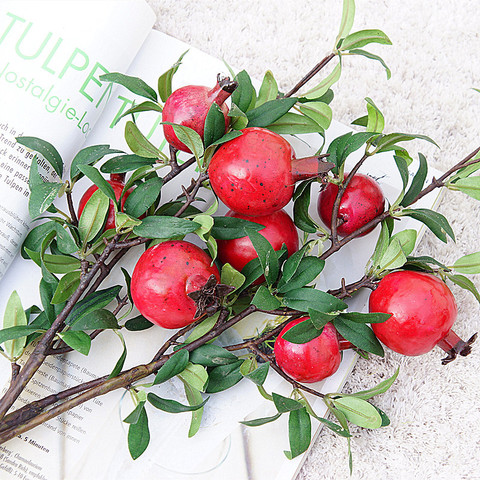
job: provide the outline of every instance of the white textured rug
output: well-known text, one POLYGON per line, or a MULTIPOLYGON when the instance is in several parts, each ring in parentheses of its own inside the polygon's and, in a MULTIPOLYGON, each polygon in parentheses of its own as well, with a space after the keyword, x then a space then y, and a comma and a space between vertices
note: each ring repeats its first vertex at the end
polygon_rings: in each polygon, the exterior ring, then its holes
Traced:
MULTIPOLYGON (((418 149, 426 155, 430 165, 446 170, 480 144, 479 126, 480 94, 470 88, 480 88, 480 41, 479 26, 480 14, 478 0, 459 0, 452 2, 405 0, 357 0, 357 11, 354 29, 380 28, 390 37, 394 46, 376 46, 368 49, 382 56, 393 73, 389 82, 380 64, 358 57, 345 58, 342 80, 335 87, 334 118, 346 124, 365 113, 364 97, 370 96, 385 114, 387 132, 423 133, 430 136, 441 146, 440 150, 425 142, 418 142, 409 148, 413 154, 418 149)), ((461 358, 447 366, 440 365, 443 352, 436 350, 422 357, 406 358, 389 352, 384 359, 359 360, 345 388, 346 392, 360 390, 371 386, 401 366, 400 376, 391 390, 376 400, 376 404, 388 413, 392 423, 390 427, 374 431, 355 429, 352 444, 355 471, 349 476, 345 440, 323 431, 296 480, 317 479, 480 479, 480 375, 480 341, 469 358, 461 358)), ((284 90, 295 84, 314 64, 330 51, 336 36, 342 7, 342 0, 254 0, 235 2, 207 0, 148 0, 158 16, 157 28, 249 72, 253 77, 262 78, 264 70, 271 69, 284 90)), ((443 244, 427 233, 421 243, 419 253, 432 255, 449 265, 461 255, 480 250, 480 204, 458 194, 447 192, 439 210, 450 219, 457 236, 457 244, 443 244)), ((453 287, 459 306, 459 314, 455 329, 464 338, 480 330, 480 308, 471 294, 453 287)), ((473 279, 480 287, 480 275, 473 279)))

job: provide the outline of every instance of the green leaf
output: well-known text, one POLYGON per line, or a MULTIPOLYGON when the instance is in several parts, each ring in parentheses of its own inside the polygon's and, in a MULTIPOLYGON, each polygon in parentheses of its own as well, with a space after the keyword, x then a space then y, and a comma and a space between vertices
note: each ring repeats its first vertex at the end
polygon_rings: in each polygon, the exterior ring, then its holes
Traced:
POLYGON ((176 135, 181 142, 186 145, 189 150, 196 158, 198 163, 200 163, 200 159, 204 153, 204 148, 203 141, 200 135, 194 130, 188 127, 181 125, 174 124, 169 122, 163 122, 164 124, 171 125, 176 135))
POLYGON ((420 208, 418 209, 403 209, 402 215, 408 216, 425 224, 439 239, 445 243, 447 242, 447 235, 453 240, 455 241, 455 235, 447 219, 441 213, 428 209, 420 208))
POLYGON ((340 79, 341 73, 341 63, 338 63, 330 74, 318 84, 313 88, 306 92, 303 96, 307 99, 317 99, 326 93, 330 87, 340 79))
POLYGON ((447 274, 448 278, 454 283, 462 288, 471 292, 475 297, 480 304, 480 294, 477 288, 473 282, 465 276, 457 274, 447 274))
POLYGON ((257 385, 259 386, 263 385, 267 377, 269 369, 269 363, 267 362, 268 363, 264 363, 254 370, 248 373, 244 374, 243 374, 245 378, 247 378, 257 385))
POLYGON ((43 260, 46 267, 51 273, 63 274, 68 273, 80 268, 80 260, 72 256, 44 254, 43 260))
POLYGON ((283 339, 291 343, 298 344, 302 344, 307 343, 321 335, 322 331, 315 327, 310 319, 307 319, 295 325, 282 335, 283 339))
POLYGON ((377 142, 376 145, 376 153, 387 151, 394 149, 400 141, 401 142, 410 141, 416 139, 421 139, 429 142, 433 144, 438 147, 438 145, 430 138, 424 135, 396 133, 393 133, 382 136, 377 142))
POLYGON ((257 254, 268 284, 271 285, 276 281, 279 273, 279 263, 278 258, 270 242, 258 232, 248 229, 247 232, 249 239, 250 239, 257 254))
POLYGON ((204 133, 203 142, 204 140, 204 146, 207 147, 224 136, 226 128, 225 118, 221 109, 217 103, 213 102, 209 109, 205 120, 204 133))
POLYGON ((57 334, 67 345, 84 355, 88 355, 91 345, 91 339, 89 335, 82 331, 68 331, 57 334))
POLYGON ((410 205, 421 191, 425 182, 427 176, 428 170, 428 165, 425 156, 419 152, 419 167, 413 179, 410 187, 406 193, 400 205, 404 207, 410 205))
POLYGON ((254 222, 252 216, 252 221, 250 221, 238 218, 223 216, 225 217, 214 217, 214 224, 211 230, 211 235, 218 240, 228 240, 242 238, 247 235, 246 229, 259 231, 266 227, 258 223, 254 222))
POLYGON ((274 415, 273 416, 260 418, 252 420, 246 420, 240 421, 240 423, 246 426, 253 427, 257 426, 261 426, 274 421, 281 417, 282 413, 278 413, 274 415))
POLYGON ((78 169, 92 181, 108 198, 114 202, 117 201, 114 190, 110 183, 104 178, 96 168, 88 165, 79 165, 78 169))
POLYGON ((343 0, 342 18, 340 23, 339 32, 337 36, 335 44, 338 45, 339 41, 347 36, 350 32, 354 22, 355 12, 355 0, 343 0))
POLYGON ((235 80, 238 82, 238 86, 233 93, 231 97, 232 103, 236 105, 242 112, 247 112, 249 108, 253 102, 252 101, 256 99, 255 91, 251 81, 250 77, 246 71, 242 70, 235 76, 235 80))
POLYGON ((360 398, 352 396, 345 396, 333 400, 335 407, 343 413, 347 419, 349 421, 361 427, 366 428, 375 429, 382 426, 382 419, 375 407, 366 401, 360 398))
POLYGON ((304 287, 314 281, 322 271, 325 265, 325 261, 313 256, 307 256, 302 258, 294 275, 280 287, 278 289, 278 293, 281 294, 295 289, 304 287))
POLYGON ((383 59, 379 56, 366 51, 361 49, 353 49, 348 52, 352 54, 363 56, 369 59, 377 61, 383 66, 386 72, 387 78, 388 79, 392 78, 391 77, 391 71, 386 64, 383 59))
POLYGON ((237 290, 244 284, 245 280, 245 276, 237 270, 228 263, 222 264, 221 275, 221 279, 220 283, 225 284, 223 285, 228 285, 235 288, 231 293, 233 293, 237 290))
POLYGON ((368 111, 367 120, 368 118, 366 128, 367 132, 381 133, 384 128, 384 117, 382 113, 370 98, 366 97, 367 107, 367 113, 368 111))
POLYGON ((251 302, 254 306, 255 305, 258 309, 267 311, 271 310, 275 310, 281 306, 281 302, 263 285, 261 285, 256 292, 251 302))
POLYGON ((183 371, 187 366, 189 362, 189 353, 186 349, 181 349, 173 354, 158 371, 154 379, 153 386, 164 382, 174 377, 183 371))
POLYGON ((337 317, 332 322, 340 335, 360 349, 382 357, 384 356, 384 350, 371 328, 365 324, 354 322, 337 317))
POLYGON ((150 434, 148 424, 148 419, 146 411, 142 402, 139 414, 138 415, 138 420, 134 423, 130 424, 128 432, 128 446, 130 454, 134 461, 142 455, 148 446, 150 439, 150 434))
POLYGON ((116 118, 114 126, 124 117, 130 115, 143 112, 150 111, 163 112, 163 107, 157 103, 150 101, 146 101, 141 103, 130 108, 117 117, 116 118))
POLYGON ((373 132, 360 132, 354 134, 350 132, 335 138, 328 147, 327 152, 329 156, 328 160, 337 166, 333 169, 334 173, 338 173, 339 169, 344 163, 348 156, 356 151, 376 134, 373 132))
POLYGON ((265 72, 265 73, 260 87, 255 106, 257 107, 269 101, 277 99, 278 93, 278 86, 272 72, 269 70, 265 72))
POLYGON ((112 72, 100 76, 100 80, 106 82, 110 82, 118 84, 123 86, 136 95, 138 95, 153 101, 156 102, 157 100, 157 96, 155 90, 148 85, 140 78, 126 75, 125 74, 112 72))
POLYGON ((141 315, 139 315, 135 317, 126 321, 125 326, 126 329, 130 331, 139 331, 147 329, 152 327, 153 325, 152 323, 141 315))
POLYGON ((304 408, 304 406, 298 401, 281 395, 274 392, 272 394, 272 398, 276 408, 279 413, 285 413, 297 410, 304 408))
POLYGON ((158 89, 161 100, 165 102, 172 93, 172 80, 174 75, 177 71, 182 62, 183 58, 188 51, 188 50, 181 54, 181 55, 178 59, 172 66, 172 67, 162 74, 158 79, 158 89))
MULTIPOLYGON (((27 325, 27 318, 21 302, 21 300, 16 290, 11 293, 6 305, 3 320, 3 328, 6 329, 14 327, 21 327, 27 325)), ((23 336, 15 339, 12 339, 5 342, 4 349, 9 358, 13 360, 22 355, 26 342, 26 338, 23 336)))
POLYGON ((239 361, 225 365, 221 365, 212 369, 209 373, 209 378, 206 390, 207 393, 217 393, 225 390, 235 385, 244 378, 240 372, 240 368, 244 361, 240 360, 239 361))
POLYGON ((60 304, 67 301, 76 290, 80 283, 81 271, 74 271, 68 273, 61 278, 51 301, 52 304, 60 304))
POLYGON ((288 112, 274 122, 268 125, 267 128, 273 132, 280 134, 287 134, 292 135, 312 133, 317 133, 324 134, 324 128, 321 126, 314 120, 308 116, 288 112))
POLYGON ((182 380, 183 382, 188 384, 194 388, 199 391, 204 391, 205 385, 208 380, 208 374, 204 366, 195 364, 189 363, 185 369, 178 375, 182 380))
POLYGON ((467 195, 475 199, 476 200, 480 200, 480 176, 470 176, 472 177, 461 178, 457 180, 454 184, 449 184, 448 188, 452 190, 458 190, 467 195))
POLYGON ((109 145, 94 145, 82 149, 76 154, 72 161, 70 169, 70 177, 72 181, 80 179, 83 175, 77 166, 84 165, 91 165, 95 163, 107 155, 117 153, 121 153, 121 150, 111 149, 109 145))
MULTIPOLYGON (((37 332, 44 332, 45 330, 44 328, 32 323, 33 324, 27 325, 21 325, 12 327, 4 328, 0 330, 0 344, 13 340, 20 339, 27 336, 37 332)), ((46 328, 48 325, 45 325, 46 328)))
POLYGON ((460 273, 467 274, 476 274, 480 273, 480 251, 475 253, 469 254, 461 257, 455 261, 453 265, 453 269, 460 273))
POLYGON ((289 438, 291 459, 294 458, 303 453, 308 449, 311 439, 311 419, 305 407, 301 409, 292 411, 289 414, 289 438))
POLYGON ((101 172, 110 174, 113 173, 123 173, 135 170, 142 167, 149 167, 155 163, 155 160, 152 158, 147 158, 137 155, 133 154, 129 155, 125 154, 126 155, 120 155, 106 161, 100 168, 101 172))
POLYGON ((384 322, 390 318, 392 314, 386 313, 371 313, 349 312, 341 312, 337 318, 341 318, 347 321, 350 321, 358 323, 380 323, 384 322))
POLYGON ((30 149, 39 153, 53 168, 59 177, 61 178, 63 174, 63 162, 61 157, 59 153, 53 145, 46 141, 36 137, 22 136, 20 137, 16 137, 16 142, 30 149))
POLYGON ((79 219, 78 232, 79 230, 80 237, 84 242, 88 242, 95 238, 95 237, 103 228, 110 205, 110 199, 98 188, 92 195, 86 204, 79 219))
POLYGON ((311 288, 300 288, 287 292, 283 298, 285 305, 304 312, 308 312, 308 309, 312 309, 328 313, 346 309, 347 305, 342 301, 331 295, 323 291, 311 288))
POLYGON ((248 123, 248 127, 266 127, 282 117, 286 113, 294 106, 298 98, 290 97, 288 98, 282 98, 274 100, 271 100, 251 110, 247 113, 248 123))
POLYGON ((132 151, 134 153, 142 157, 150 158, 154 159, 161 158, 162 155, 159 149, 158 149, 144 136, 135 123, 128 121, 125 126, 125 140, 132 151))
POLYGON ((374 251, 370 260, 371 264, 374 268, 378 266, 387 249, 389 245, 390 239, 390 235, 388 226, 386 221, 381 222, 381 228, 374 251))
POLYGON ((160 397, 153 393, 148 393, 147 400, 156 408, 169 413, 177 413, 190 412, 202 408, 208 400, 208 397, 198 405, 184 405, 174 400, 166 399, 160 397))
MULTIPOLYGON (((201 392, 193 387, 189 383, 184 383, 185 392, 188 402, 190 406, 194 406, 200 404, 203 400, 201 392)), ((190 438, 194 436, 198 431, 200 427, 204 409, 203 407, 192 411, 192 417, 189 429, 188 436, 190 438)))
POLYGON ((143 408, 144 410, 145 401, 140 401, 137 405, 133 411, 124 419, 123 420, 124 423, 132 424, 136 424, 140 420, 142 412, 143 408))
POLYGON ((220 365, 226 365, 238 362, 238 357, 232 353, 217 345, 211 344, 205 344, 192 351, 190 355, 190 360, 192 363, 210 367, 214 367, 220 365))
POLYGON ((340 48, 341 51, 348 51, 352 49, 360 48, 372 43, 388 45, 392 44, 390 40, 385 33, 380 30, 376 29, 370 29, 368 30, 362 30, 351 34, 346 37, 343 41, 340 48))
POLYGON ((119 327, 116 317, 113 313, 105 309, 97 309, 99 310, 90 311, 88 315, 84 315, 74 323, 71 326, 69 331, 82 331, 87 330, 110 329, 118 329, 119 327))
POLYGON ((46 182, 35 186, 35 189, 30 192, 28 208, 29 208, 29 214, 32 220, 36 218, 46 211, 51 206, 63 184, 59 183, 46 182))
POLYGON ((140 237, 166 239, 185 235, 196 231, 200 226, 199 224, 190 220, 167 216, 151 216, 145 218, 140 225, 134 227, 133 232, 140 237))
POLYGON ((95 311, 105 307, 117 297, 122 287, 120 286, 114 286, 103 290, 99 290, 90 294, 78 302, 73 308, 65 320, 65 324, 71 326, 75 325, 75 323, 80 321, 95 311))
POLYGON ((291 255, 285 262, 283 266, 282 273, 282 277, 278 285, 283 285, 289 281, 293 277, 297 270, 299 266, 301 261, 311 247, 311 242, 307 242, 301 249, 291 255))
POLYGON ((159 198, 163 183, 163 179, 158 177, 154 177, 137 186, 126 199, 123 209, 127 214, 137 218, 144 214, 148 209, 159 198))
MULTIPOLYGON (((108 378, 113 378, 119 375, 121 372, 124 366, 127 355, 127 349, 125 341, 123 336, 120 332, 116 330, 115 332, 121 340, 123 349, 121 354, 108 378)), ((129 422, 132 423, 136 423, 134 422, 129 422)))
POLYGON ((332 110, 330 106, 323 102, 313 101, 300 105, 299 109, 303 114, 307 116, 313 120, 324 129, 328 129, 331 123, 332 119, 332 110))
POLYGON ((185 344, 188 344, 201 337, 205 334, 209 332, 215 325, 217 321, 219 316, 219 311, 215 314, 207 318, 194 328, 188 337, 184 341, 185 344))
POLYGON ((399 372, 399 368, 398 367, 393 375, 387 379, 381 382, 372 388, 371 389, 355 392, 352 396, 366 400, 375 396, 386 392, 391 386, 394 382, 398 376, 399 372))

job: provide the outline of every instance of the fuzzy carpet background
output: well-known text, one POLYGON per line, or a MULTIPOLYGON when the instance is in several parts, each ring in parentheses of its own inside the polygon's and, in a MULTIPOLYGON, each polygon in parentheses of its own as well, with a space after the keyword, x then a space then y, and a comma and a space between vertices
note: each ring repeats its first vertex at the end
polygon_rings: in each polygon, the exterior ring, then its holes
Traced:
MULTIPOLYGON (((358 57, 345 57, 342 79, 335 85, 334 118, 346 124, 366 113, 364 98, 370 96, 386 116, 386 132, 422 133, 430 136, 441 146, 440 150, 425 142, 410 143, 409 150, 414 155, 419 149, 434 167, 445 171, 480 144, 478 117, 480 109, 480 94, 470 88, 480 88, 480 66, 479 5, 477 0, 459 0, 452 2, 405 0, 357 0, 354 31, 366 28, 381 28, 392 40, 394 46, 375 46, 366 48, 382 57, 393 72, 388 82, 381 64, 358 57)), ((471 355, 444 366, 439 363, 443 353, 438 349, 421 357, 407 358, 388 351, 385 359, 359 360, 345 387, 347 392, 369 388, 400 366, 401 372, 396 384, 385 394, 376 399, 376 404, 389 414, 392 426, 374 431, 353 428, 352 444, 354 471, 349 477, 346 441, 326 431, 320 435, 296 480, 325 479, 480 479, 480 407, 478 401, 480 390, 480 343, 471 355)), ((281 88, 286 90, 297 82, 311 67, 331 50, 337 33, 342 7, 342 0, 259 0, 232 2, 208 0, 147 0, 157 14, 156 28, 226 61, 236 68, 245 68, 254 78, 261 78, 266 69, 272 70, 281 88)), ((444 244, 428 233, 423 239, 418 252, 434 256, 448 265, 460 256, 480 250, 480 204, 458 193, 446 192, 439 210, 451 221, 458 242, 444 244)), ((480 330, 480 308, 471 293, 452 287, 460 308, 455 330, 464 338, 480 330)), ((480 275, 471 279, 480 287, 480 275)))

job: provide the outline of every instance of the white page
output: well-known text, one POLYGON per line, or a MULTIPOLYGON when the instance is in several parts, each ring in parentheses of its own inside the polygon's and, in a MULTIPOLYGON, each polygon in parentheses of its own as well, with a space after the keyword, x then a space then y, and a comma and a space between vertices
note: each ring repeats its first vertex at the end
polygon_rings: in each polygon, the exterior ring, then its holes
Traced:
MULTIPOLYGON (((5 234, 0 236, 0 279, 15 255, 28 227, 28 171, 33 155, 15 143, 15 137, 22 135, 39 137, 53 144, 65 161, 69 161, 85 141, 100 115, 111 93, 111 87, 99 81, 97 77, 109 71, 126 71, 156 19, 147 4, 139 0, 120 1, 106 0, 100 2, 72 0, 63 2, 51 0, 43 1, 8 0, 0 3, 0 230, 5 234)), ((41 172, 51 181, 58 179, 50 166, 41 172)))

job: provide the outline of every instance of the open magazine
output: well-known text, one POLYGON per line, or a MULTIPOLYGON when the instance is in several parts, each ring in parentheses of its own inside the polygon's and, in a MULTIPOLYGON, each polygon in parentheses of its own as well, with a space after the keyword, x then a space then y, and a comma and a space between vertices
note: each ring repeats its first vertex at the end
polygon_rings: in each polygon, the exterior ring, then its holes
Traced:
MULTIPOLYGON (((101 74, 115 71, 142 78, 151 85, 188 50, 175 77, 174 88, 189 83, 212 86, 218 73, 227 70, 224 63, 152 28, 155 18, 148 6, 142 0, 108 1, 99 2, 7 1, 0 5, 0 278, 0 316, 12 291, 17 290, 24 306, 39 303, 38 282, 41 274, 35 264, 21 258, 18 251, 29 227, 28 206, 28 173, 33 154, 16 142, 15 137, 21 135, 40 137, 56 147, 64 159, 70 159, 85 145, 108 144, 113 148, 128 149, 123 137, 124 118, 115 127, 116 119, 137 100, 128 90, 99 81, 101 74)), ((189 414, 171 415, 159 411, 150 416, 152 437, 147 452, 134 462, 127 451, 126 429, 121 420, 133 409, 128 397, 119 391, 97 398, 50 421, 0 447, 0 478, 32 480, 128 479, 150 474, 162 479, 201 478, 269 479, 286 480, 294 477, 306 455, 288 461, 282 451, 288 449, 287 421, 280 421, 257 428, 244 427, 238 421, 272 415, 271 405, 261 397, 252 382, 241 382, 233 388, 209 400, 200 432, 192 438, 187 438, 189 414)), ((51 394, 79 383, 110 373, 123 348, 116 336, 104 334, 94 341, 88 358, 77 352, 47 359, 16 405, 51 394)), ((367 263, 374 246, 376 230, 333 257, 319 279, 320 289, 339 286, 339 272, 349 272, 347 282, 363 275, 360 265, 367 263)), ((128 355, 125 368, 144 362, 153 356, 166 337, 166 332, 158 327, 127 335, 128 355)), ((390 154, 384 154, 368 165, 368 172, 377 178, 387 198, 393 201, 398 194, 399 176, 390 154)), ((324 392, 335 392, 341 389, 357 358, 353 351, 345 351, 340 369, 318 386, 324 392)), ((159 113, 138 116, 138 124, 154 144, 161 145, 162 135, 159 113)), ((290 139, 298 157, 310 155, 320 146, 320 136, 311 134, 290 139)), ((261 328, 267 319, 259 316, 228 335, 244 337, 261 328)), ((181 400, 184 393, 174 380, 158 386, 160 395, 181 400)), ((265 387, 287 396, 290 387, 272 372, 265 387)), ((327 132, 326 142, 348 131, 347 127, 334 122, 327 132)), ((0 385, 8 382, 11 368, 6 360, 0 366, 0 385)), ((358 294, 350 303, 358 311, 365 310, 367 296, 358 294)), ((45 161, 39 170, 47 181, 52 181, 56 175, 45 161)), ((136 256, 127 256, 122 266, 131 273, 136 256)), ((311 399, 318 415, 324 415, 327 408, 311 399)), ((423 198, 423 206, 432 206, 437 197, 423 198)), ((168 200, 169 190, 164 189, 161 197, 168 200)))

